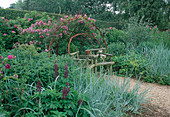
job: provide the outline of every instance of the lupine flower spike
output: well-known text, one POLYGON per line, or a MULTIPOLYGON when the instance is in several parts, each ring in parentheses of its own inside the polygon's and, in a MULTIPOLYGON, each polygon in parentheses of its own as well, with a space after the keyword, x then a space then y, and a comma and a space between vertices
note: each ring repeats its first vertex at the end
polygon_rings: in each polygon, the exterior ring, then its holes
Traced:
POLYGON ((65 68, 64 78, 68 78, 68 66, 66 62, 64 69, 65 68))
POLYGON ((41 92, 41 83, 38 79, 37 85, 36 83, 37 91, 37 92, 41 92))

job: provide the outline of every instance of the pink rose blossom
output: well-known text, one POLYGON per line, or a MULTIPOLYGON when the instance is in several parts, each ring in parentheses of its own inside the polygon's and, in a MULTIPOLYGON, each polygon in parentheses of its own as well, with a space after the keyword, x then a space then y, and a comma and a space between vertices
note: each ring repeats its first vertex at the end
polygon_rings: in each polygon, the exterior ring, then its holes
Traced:
POLYGON ((8 21, 6 18, 5 21, 8 21))
POLYGON ((83 18, 84 16, 84 18, 88 16, 85 14, 84 14, 83 18))
POLYGON ((6 36, 8 34, 5 33, 2 35, 6 36))
POLYGON ((13 59, 13 55, 8 55, 8 59, 13 59))
POLYGON ((59 35, 62 39, 62 33, 61 33, 59 35))
POLYGON ((0 18, 3 19, 4 19, 4 17, 0 18))
POLYGON ((18 75, 16 74, 14 74, 13 77, 18 78, 18 75))
POLYGON ((31 24, 31 27, 34 27, 34 24, 31 24))
POLYGON ((15 33, 15 31, 12 31, 12 33, 15 33))
POLYGON ((48 34, 47 32, 46 36, 50 36, 49 32, 48 34))
POLYGON ((44 38, 43 34, 42 36, 41 34, 40 38, 44 38))
POLYGON ((64 16, 65 19, 69 17, 68 16, 64 16))
POLYGON ((6 69, 10 69, 11 68, 10 64, 6 64, 5 67, 6 69))
POLYGON ((46 52, 48 52, 48 49, 45 49, 46 52))
POLYGON ((31 40, 29 43, 30 45, 34 43, 32 42, 31 40))
POLYGON ((14 26, 15 28, 19 28, 15 25, 14 26))
POLYGON ((66 34, 67 34, 67 33, 66 29, 65 31, 62 32, 66 34))
POLYGON ((156 26, 153 27, 156 28, 157 28, 157 24, 156 26))
POLYGON ((40 45, 41 44, 41 40, 38 44, 40 45))
POLYGON ((0 56, 1 59, 3 59, 3 56, 0 56))

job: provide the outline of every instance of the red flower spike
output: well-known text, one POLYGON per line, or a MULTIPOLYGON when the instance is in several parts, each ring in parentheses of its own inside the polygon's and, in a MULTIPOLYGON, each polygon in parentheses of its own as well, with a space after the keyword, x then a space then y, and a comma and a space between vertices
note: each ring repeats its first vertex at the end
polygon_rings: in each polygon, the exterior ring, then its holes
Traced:
POLYGON ((37 91, 37 92, 41 92, 41 83, 38 79, 37 85, 36 83, 37 91))

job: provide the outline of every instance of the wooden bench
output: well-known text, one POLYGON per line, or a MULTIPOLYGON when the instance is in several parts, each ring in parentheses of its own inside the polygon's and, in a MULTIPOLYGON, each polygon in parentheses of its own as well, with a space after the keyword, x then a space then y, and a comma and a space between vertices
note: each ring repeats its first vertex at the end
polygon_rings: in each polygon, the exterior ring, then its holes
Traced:
POLYGON ((116 63, 114 62, 100 62, 102 63, 98 63, 90 65, 89 68, 93 70, 91 71, 94 71, 93 68, 95 67, 95 73, 97 73, 97 68, 98 66, 102 66, 109 65, 110 76, 111 74, 112 76, 112 65, 116 63))
POLYGON ((72 53, 70 53, 70 57, 71 55, 74 61, 75 61, 79 64, 78 62, 84 61, 85 62, 81 63, 83 67, 84 66, 89 67, 92 71, 92 72, 96 71, 94 72, 97 73, 97 67, 100 66, 105 66, 107 65, 111 75, 112 75, 112 65, 116 63, 114 62, 105 62, 104 60, 108 55, 110 58, 114 55, 106 53, 104 53, 102 52, 106 49, 104 48, 101 48, 97 49, 89 49, 90 53, 89 55, 79 55, 79 51, 72 53), (98 63, 98 58, 100 57, 103 61, 98 63))

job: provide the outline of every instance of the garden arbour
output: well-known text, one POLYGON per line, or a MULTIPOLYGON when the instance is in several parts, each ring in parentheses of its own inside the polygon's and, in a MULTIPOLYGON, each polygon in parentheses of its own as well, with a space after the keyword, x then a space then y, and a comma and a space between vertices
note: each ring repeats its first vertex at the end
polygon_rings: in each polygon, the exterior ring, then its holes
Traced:
MULTIPOLYGON (((101 40, 99 40, 96 38, 97 34, 96 33, 92 33, 96 30, 100 33, 100 35, 102 38, 106 48, 107 48, 107 44, 101 31, 100 30, 92 21, 95 21, 95 19, 89 18, 88 19, 86 15, 83 16, 83 17, 80 15, 75 15, 75 17, 70 17, 69 19, 66 15, 63 20, 63 18, 62 18, 59 20, 63 23, 61 25, 57 27, 55 32, 54 35, 60 34, 59 35, 62 33, 59 34, 61 28, 63 28, 67 30, 65 30, 62 32, 68 35, 67 39, 70 38, 69 42, 68 43, 68 52, 70 55, 70 46, 73 39, 73 38, 80 37, 81 41, 84 37, 84 40, 90 42, 88 41, 92 38, 97 42, 100 48, 102 48, 101 40), (82 30, 81 31, 79 30, 80 32, 75 31, 75 28, 79 27, 77 26, 83 27, 80 25, 84 25, 84 26, 82 30), (70 28, 68 29, 70 30, 66 29, 67 26, 72 28, 71 30, 70 28), (92 37, 88 40, 87 37, 92 37), (87 26, 87 28, 84 28, 85 27, 87 26), (86 30, 83 30, 84 29, 86 30)), ((49 45, 48 51, 50 50, 53 43, 55 39, 53 38, 52 38, 49 45)), ((62 38, 60 38, 56 41, 58 41, 57 45, 56 43, 57 49, 57 55, 59 54, 59 40, 62 38)), ((83 44, 80 40, 80 47, 82 47, 83 45, 83 44)), ((92 44, 93 48, 95 48, 94 45, 95 44, 92 44)), ((81 52, 81 48, 80 48, 80 52, 81 52)), ((90 43, 92 43, 91 41, 90 43)))
MULTIPOLYGON (((48 48, 48 52, 52 49, 57 53, 55 54, 59 55, 76 51, 84 52, 86 49, 99 48, 105 47, 107 50, 107 44, 104 38, 104 36, 103 34, 98 27, 94 24, 95 20, 95 19, 89 17, 88 19, 86 15, 82 16, 83 15, 76 15, 73 17, 69 16, 64 16, 64 18, 61 18, 60 21, 49 20, 48 23, 41 20, 36 22, 36 23, 31 25, 31 28, 24 29, 21 30, 21 34, 27 32, 32 35, 31 36, 32 40, 31 41, 35 40, 44 41, 47 49, 47 45, 49 45, 48 48)), ((28 41, 28 36, 27 39, 28 41)))

